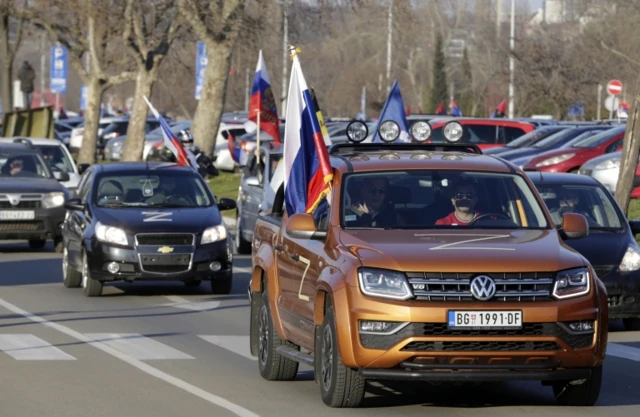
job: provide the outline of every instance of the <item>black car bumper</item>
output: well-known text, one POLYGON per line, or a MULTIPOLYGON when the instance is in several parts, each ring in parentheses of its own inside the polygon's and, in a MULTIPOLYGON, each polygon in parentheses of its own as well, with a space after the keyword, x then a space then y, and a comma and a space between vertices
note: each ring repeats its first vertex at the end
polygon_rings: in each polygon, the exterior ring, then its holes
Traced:
POLYGON ((607 290, 608 303, 609 309, 609 318, 616 319, 634 317, 640 317, 640 271, 626 272, 620 272, 617 267, 601 278, 607 290))
POLYGON ((13 209, 4 209, 0 208, 0 212, 5 211, 19 211, 21 212, 34 211, 34 218, 29 220, 17 219, 12 219, 0 220, 0 239, 5 240, 36 240, 57 239, 62 237, 62 231, 61 227, 65 218, 65 211, 64 207, 59 207, 50 209, 40 208, 11 210, 13 209))
POLYGON ((92 278, 101 281, 139 281, 143 280, 152 281, 185 281, 230 278, 232 274, 232 254, 229 240, 224 240, 191 248, 176 247, 168 254, 170 246, 149 246, 130 248, 116 246, 96 241, 91 244, 92 250, 87 253, 89 270, 92 278), (110 264, 118 264, 117 272, 108 269, 110 264), (212 269, 212 263, 219 263, 219 268, 212 269))

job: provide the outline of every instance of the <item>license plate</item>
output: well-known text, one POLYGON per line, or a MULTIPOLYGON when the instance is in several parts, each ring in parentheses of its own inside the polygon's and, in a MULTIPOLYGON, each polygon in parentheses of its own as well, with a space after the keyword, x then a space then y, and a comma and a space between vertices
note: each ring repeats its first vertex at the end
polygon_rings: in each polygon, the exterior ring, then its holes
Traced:
POLYGON ((35 211, 0 211, 0 220, 33 220, 35 217, 35 211))
POLYGON ((477 330, 482 329, 489 330, 512 329, 518 329, 522 328, 522 311, 448 311, 448 327, 451 329, 462 329, 477 330))

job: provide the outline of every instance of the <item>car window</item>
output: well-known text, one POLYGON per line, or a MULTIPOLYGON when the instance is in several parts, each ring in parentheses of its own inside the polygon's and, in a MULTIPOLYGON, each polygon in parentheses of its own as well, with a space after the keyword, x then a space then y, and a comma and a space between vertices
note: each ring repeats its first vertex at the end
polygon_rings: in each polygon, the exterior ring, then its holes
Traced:
POLYGON ((192 173, 157 171, 150 175, 146 175, 122 173, 101 175, 95 182, 94 189, 94 203, 102 207, 120 208, 137 207, 190 208, 210 207, 213 201, 201 177, 192 173))
POLYGON ((521 176, 515 174, 460 171, 417 170, 413 171, 370 172, 349 174, 345 178, 341 196, 342 226, 346 228, 355 227, 375 227, 413 229, 428 229, 442 226, 435 224, 438 220, 454 215, 453 200, 458 204, 469 204, 468 210, 474 211, 476 215, 488 215, 478 219, 474 227, 519 229, 524 228, 549 228, 542 208, 535 197, 535 193, 521 176))
POLYGON ((42 153, 45 160, 49 165, 53 169, 57 171, 61 171, 69 173, 74 173, 73 164, 71 160, 69 159, 68 154, 63 151, 62 147, 58 146, 42 145, 35 145, 42 153))
POLYGON ((0 176, 7 178, 13 177, 26 178, 35 178, 39 177, 46 178, 53 178, 51 171, 47 167, 45 162, 41 156, 35 153, 20 153, 16 152, 8 153, 4 153, 0 151, 0 176))
POLYGON ((506 146, 510 148, 516 148, 521 147, 528 146, 532 145, 540 140, 545 138, 562 129, 563 128, 554 128, 550 129, 546 128, 537 129, 521 136, 507 144, 506 146))
POLYGON ((572 145, 577 148, 594 148, 603 144, 619 134, 624 133, 626 127, 621 127, 603 131, 600 133, 582 141, 572 145))
POLYGON ((268 181, 270 182, 275 172, 277 167, 282 159, 283 155, 283 154, 278 153, 276 154, 270 154, 270 162, 269 177, 268 181))
POLYGON ((583 186, 567 184, 546 184, 536 184, 540 194, 551 213, 554 223, 559 226, 562 222, 562 216, 566 213, 578 213, 585 216, 591 228, 622 229, 622 221, 614 207, 614 203, 610 195, 603 187, 595 185, 587 186, 583 186))
POLYGON ((514 140, 524 135, 526 132, 522 129, 521 128, 505 126, 501 128, 505 141, 504 143, 510 143, 514 140))
POLYGON ((86 204, 88 200, 88 195, 91 188, 91 182, 92 170, 88 169, 83 175, 78 185, 78 192, 77 196, 82 202, 82 204, 86 204))
POLYGON ((605 152, 606 153, 610 153, 618 150, 623 144, 624 137, 622 137, 606 147, 605 152))

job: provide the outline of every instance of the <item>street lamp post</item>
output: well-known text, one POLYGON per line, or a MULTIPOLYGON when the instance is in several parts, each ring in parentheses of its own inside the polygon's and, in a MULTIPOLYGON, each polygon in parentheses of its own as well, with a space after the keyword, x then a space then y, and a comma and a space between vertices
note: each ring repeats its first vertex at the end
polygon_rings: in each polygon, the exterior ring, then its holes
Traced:
POLYGON ((511 0, 511 10, 510 45, 509 70, 510 74, 509 90, 508 111, 508 118, 514 118, 514 69, 515 63, 514 59, 515 27, 515 0, 511 0))

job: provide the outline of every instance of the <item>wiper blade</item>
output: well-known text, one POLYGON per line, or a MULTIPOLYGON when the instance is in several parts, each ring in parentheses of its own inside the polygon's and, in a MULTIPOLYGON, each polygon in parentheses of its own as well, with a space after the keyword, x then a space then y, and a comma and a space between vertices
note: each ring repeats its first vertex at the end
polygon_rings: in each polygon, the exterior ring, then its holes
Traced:
POLYGON ((161 208, 191 208, 195 206, 180 204, 171 204, 161 203, 158 203, 154 204, 149 204, 148 207, 161 208))

